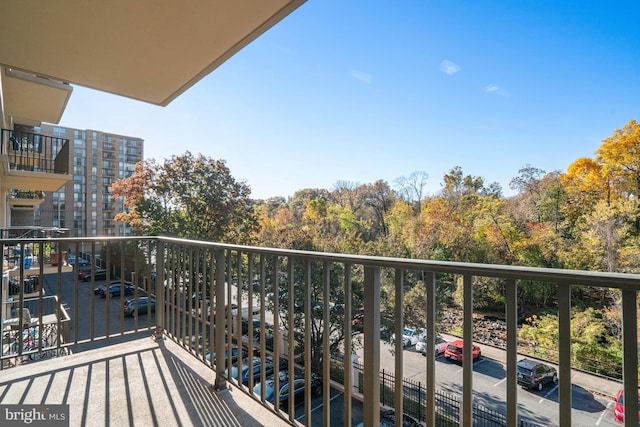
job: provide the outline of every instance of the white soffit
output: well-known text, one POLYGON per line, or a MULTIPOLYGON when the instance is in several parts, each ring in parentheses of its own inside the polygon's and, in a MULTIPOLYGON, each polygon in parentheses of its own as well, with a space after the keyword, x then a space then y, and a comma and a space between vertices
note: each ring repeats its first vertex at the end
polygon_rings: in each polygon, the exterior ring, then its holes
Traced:
POLYGON ((12 117, 14 123, 31 124, 37 125, 43 121, 53 123, 59 123, 72 91, 72 87, 66 84, 14 70, 4 69, 2 79, 5 111, 12 117))
POLYGON ((301 5, 306 0, 111 0, 107 1, 73 0, 42 1, 38 0, 2 1, 0 8, 0 64, 32 74, 46 77, 164 106, 174 99, 233 55, 301 5))

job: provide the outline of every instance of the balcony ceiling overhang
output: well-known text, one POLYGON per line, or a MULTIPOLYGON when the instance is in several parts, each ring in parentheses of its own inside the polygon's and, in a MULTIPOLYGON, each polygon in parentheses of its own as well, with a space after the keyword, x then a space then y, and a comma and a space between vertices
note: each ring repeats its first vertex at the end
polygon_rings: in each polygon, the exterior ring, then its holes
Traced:
POLYGON ((55 192, 73 180, 73 176, 66 174, 59 174, 38 172, 22 171, 11 171, 11 173, 2 177, 1 189, 6 190, 10 189, 27 190, 37 189, 42 191, 55 192))
POLYGON ((59 123, 72 91, 72 87, 67 84, 15 70, 4 68, 0 80, 2 84, 2 91, 7 122, 18 123, 37 126, 43 121, 51 123, 59 123))
POLYGON ((25 0, 5 2, 0 6, 0 64, 13 69, 59 81, 83 86, 163 106, 170 102, 233 55, 301 5, 306 0, 191 0, 186 2, 173 0, 113 0, 105 2, 80 0, 47 1, 25 0))

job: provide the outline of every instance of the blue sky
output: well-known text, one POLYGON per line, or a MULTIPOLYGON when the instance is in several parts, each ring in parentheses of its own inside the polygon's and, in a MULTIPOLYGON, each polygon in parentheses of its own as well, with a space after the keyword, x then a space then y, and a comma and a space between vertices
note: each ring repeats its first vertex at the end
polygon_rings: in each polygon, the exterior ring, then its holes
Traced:
POLYGON ((506 195, 512 194, 507 185, 526 163, 546 171, 563 170, 578 157, 592 157, 602 140, 632 119, 640 120, 640 4, 618 1, 542 1, 310 0, 165 108, 76 87, 60 124, 76 128, 93 129, 144 138, 146 158, 164 159, 187 151, 226 161, 233 176, 251 186, 253 198, 287 197, 304 188, 332 188, 339 179, 365 184, 382 179, 392 184, 395 179, 422 170, 429 175, 426 191, 433 195, 441 189, 442 176, 457 165, 467 174, 484 177, 486 183, 500 182, 506 195))

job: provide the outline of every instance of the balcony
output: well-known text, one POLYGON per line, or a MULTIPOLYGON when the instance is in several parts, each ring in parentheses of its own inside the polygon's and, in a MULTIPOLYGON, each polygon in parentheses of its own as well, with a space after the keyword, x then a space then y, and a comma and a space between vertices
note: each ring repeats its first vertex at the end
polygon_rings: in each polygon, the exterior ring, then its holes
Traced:
POLYGON ((2 129, 2 135, 0 143, 0 170, 2 187, 6 189, 27 190, 56 191, 73 179, 68 170, 69 160, 69 140, 40 134, 2 129))
MULTIPOLYGON (((379 425, 382 405, 430 425, 532 426, 613 425, 612 405, 598 412, 578 406, 586 393, 593 403, 610 401, 617 388, 632 396, 638 393, 638 275, 397 259, 272 249, 163 238, 145 238, 0 240, 4 248, 28 245, 43 261, 48 247, 102 259, 106 268, 106 280, 94 280, 96 268, 83 283, 78 270, 71 272, 60 266, 52 273, 19 267, 18 276, 40 274, 41 290, 34 303, 21 293, 11 302, 14 318, 23 319, 24 310, 48 295, 57 297, 55 339, 28 346, 9 346, 17 331, 40 330, 45 319, 18 322, 3 342, 0 404, 38 404, 69 403, 71 425, 138 423, 142 424, 229 425, 379 425), (622 381, 612 381, 572 369, 571 338, 571 291, 586 286, 617 289, 621 292, 623 352, 622 381), (537 406, 530 408, 529 393, 518 386, 516 365, 522 350, 518 344, 518 287, 521 280, 556 286, 558 297, 559 345, 557 361, 558 385, 533 396, 537 406), (381 342, 382 282, 395 286, 392 332, 399 337, 403 329, 402 285, 418 276, 425 285, 426 357, 414 358, 397 339, 391 348, 381 342), (445 277, 458 277, 463 285, 463 340, 480 344, 484 359, 473 364, 471 346, 463 346, 462 364, 446 363, 435 358, 437 283, 445 277), (476 278, 491 278, 505 284, 506 345, 500 349, 474 340, 473 289, 476 278), (285 383, 294 388, 292 375, 279 384, 277 372, 299 370, 303 392, 297 406, 294 399, 282 400, 285 383), (255 386, 266 377, 268 360, 281 360, 274 365, 274 397, 255 386), (123 303, 145 297, 154 299, 156 310, 145 313, 123 303), (454 387, 443 391, 437 374, 446 369, 460 376, 454 387), (422 378, 418 391, 402 381, 387 381, 412 376, 422 378), (488 376, 495 380, 496 397, 481 389, 488 376), (242 380, 237 374, 246 363, 255 375, 242 380), (116 279, 116 287, 100 296, 100 285, 116 279), (352 330, 353 317, 362 314, 362 333, 352 330), (239 314, 256 311, 253 322, 239 314), (135 285, 125 296, 125 280, 135 285), (421 367, 413 373, 413 360, 421 360, 421 367), (234 357, 234 350, 254 357, 234 357), (69 312, 68 321, 64 328, 62 313, 69 312)), ((637 426, 637 400, 625 399, 626 426, 637 426)))
POLYGON ((13 209, 19 209, 26 208, 31 209, 35 206, 41 205, 45 199, 44 191, 18 190, 12 189, 10 193, 8 202, 9 206, 13 209))

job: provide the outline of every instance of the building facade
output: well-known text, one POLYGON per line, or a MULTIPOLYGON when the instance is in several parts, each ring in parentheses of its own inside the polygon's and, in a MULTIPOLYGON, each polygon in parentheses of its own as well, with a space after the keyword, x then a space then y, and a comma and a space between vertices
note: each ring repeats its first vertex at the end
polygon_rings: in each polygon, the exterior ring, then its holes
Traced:
POLYGON ((122 236, 132 235, 129 225, 113 221, 115 215, 125 210, 122 201, 111 196, 111 186, 116 180, 130 176, 133 172, 135 164, 143 159, 144 151, 144 140, 137 138, 89 129, 76 129, 43 123, 29 130, 36 134, 44 134, 69 140, 69 161, 68 170, 74 179, 56 192, 44 192, 44 201, 32 209, 12 208, 11 221, 12 226, 29 226, 64 229, 68 230, 67 235, 71 237, 122 236))

